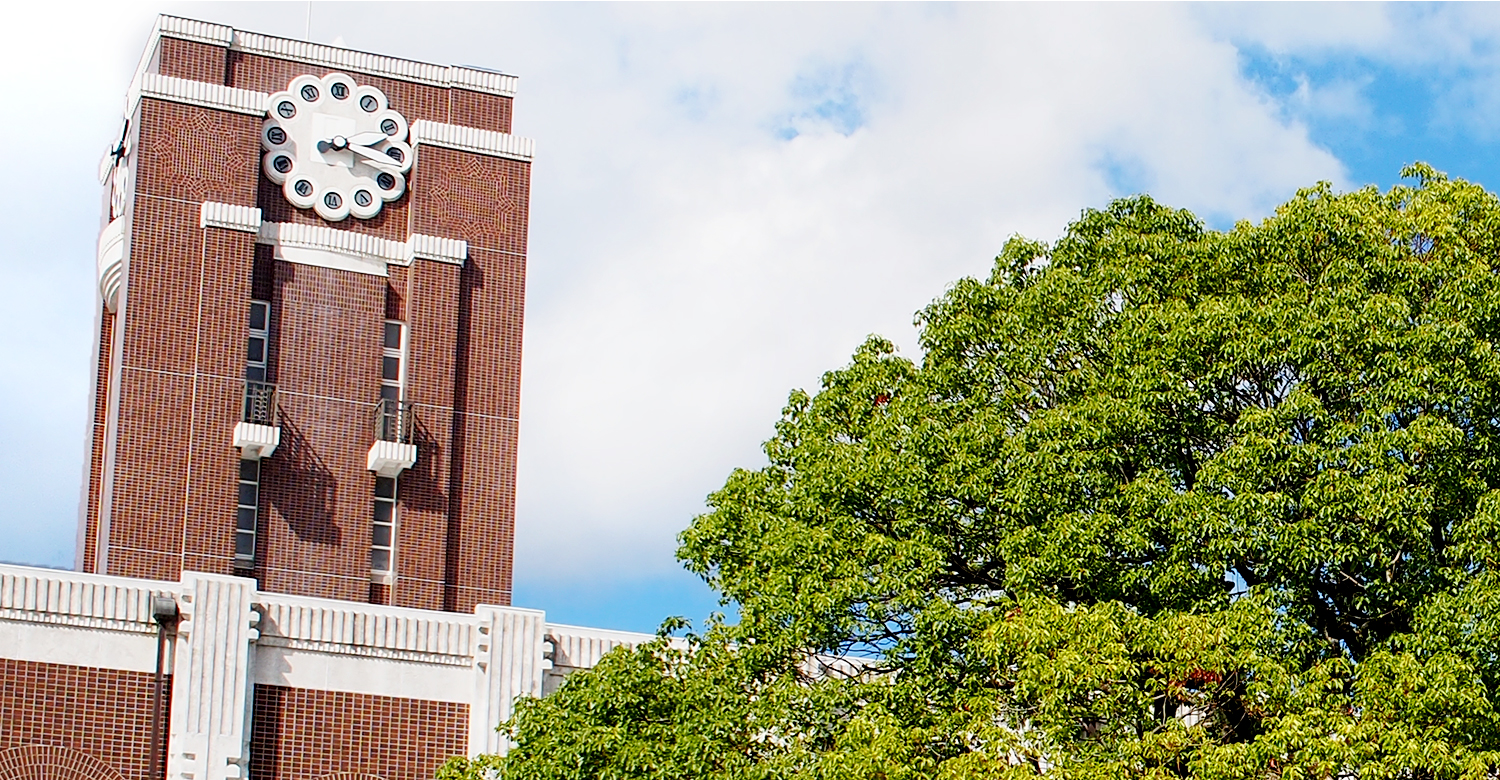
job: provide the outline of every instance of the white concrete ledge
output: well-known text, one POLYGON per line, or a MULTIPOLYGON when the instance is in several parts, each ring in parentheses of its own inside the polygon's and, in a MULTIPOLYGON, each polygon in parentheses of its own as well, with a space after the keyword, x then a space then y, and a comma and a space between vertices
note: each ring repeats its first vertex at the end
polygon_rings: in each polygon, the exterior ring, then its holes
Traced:
POLYGON ((383 477, 395 477, 401 472, 415 464, 417 456, 416 444, 377 440, 372 445, 367 456, 367 469, 383 477))
POLYGON ((258 243, 277 247, 277 258, 291 262, 385 276, 387 264, 409 265, 417 258, 462 265, 467 257, 468 246, 466 241, 413 233, 404 243, 350 231, 317 225, 265 222, 259 225, 258 243))
MULTIPOLYGON (((267 93, 257 92, 204 82, 148 73, 142 75, 138 94, 131 97, 146 97, 262 117, 267 113, 269 97, 267 93)), ((136 100, 132 99, 128 108, 132 114, 136 100)))
POLYGON ((410 132, 411 143, 415 148, 422 145, 437 146, 489 156, 494 156, 528 162, 533 161, 535 144, 532 139, 514 135, 469 127, 422 120, 418 120, 411 125, 410 132))
POLYGON ((258 233, 262 223, 262 212, 259 208, 212 202, 203 202, 200 207, 200 227, 204 228, 213 227, 252 233, 258 233))
POLYGON ((233 446, 241 450, 242 458, 256 460, 271 456, 279 446, 280 434, 280 426, 270 426, 246 422, 236 423, 233 433, 233 446))

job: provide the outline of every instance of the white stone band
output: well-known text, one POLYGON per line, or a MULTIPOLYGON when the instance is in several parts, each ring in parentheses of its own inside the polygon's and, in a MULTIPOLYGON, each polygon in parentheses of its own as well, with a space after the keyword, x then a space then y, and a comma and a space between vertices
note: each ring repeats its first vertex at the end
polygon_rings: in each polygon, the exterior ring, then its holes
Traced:
POLYGON ((423 144, 443 147, 490 156, 494 156, 530 162, 534 155, 534 143, 532 139, 498 132, 419 119, 411 125, 410 136, 415 147, 423 144))
POLYGON ((128 109, 132 114, 138 98, 146 97, 257 116, 264 116, 268 110, 269 95, 264 93, 156 74, 145 74, 141 77, 138 94, 133 96, 128 109))
POLYGON ((439 65, 372 54, 302 41, 240 31, 227 26, 163 15, 157 21, 157 36, 176 38, 229 47, 234 50, 291 60, 338 70, 356 71, 441 87, 454 87, 509 97, 516 95, 518 80, 515 76, 473 68, 439 65))
POLYGON ((204 228, 213 227, 252 233, 258 233, 262 224, 262 212, 259 208, 212 202, 202 202, 200 209, 200 227, 204 228))
POLYGON ((275 246, 281 260, 385 276, 386 264, 409 265, 417 258, 460 265, 464 263, 468 253, 467 241, 413 233, 406 242, 399 242, 359 233, 321 226, 290 223, 263 222, 259 226, 258 243, 275 246))

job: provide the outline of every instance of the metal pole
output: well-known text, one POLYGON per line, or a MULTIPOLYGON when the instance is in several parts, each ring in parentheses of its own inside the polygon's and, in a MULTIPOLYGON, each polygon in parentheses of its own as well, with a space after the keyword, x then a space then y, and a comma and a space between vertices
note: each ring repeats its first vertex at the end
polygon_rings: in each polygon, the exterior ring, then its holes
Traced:
POLYGON ((159 766, 162 750, 162 718, 163 694, 162 687, 164 671, 167 631, 169 624, 175 625, 178 619, 178 609, 175 599, 169 596, 159 595, 152 598, 152 615, 158 626, 158 642, 152 698, 151 737, 147 780, 164 780, 164 767, 159 766))
POLYGON ((162 780, 162 775, 159 769, 161 747, 162 713, 162 691, 163 671, 166 642, 166 622, 158 622, 158 642, 152 700, 151 732, 148 780, 162 780))

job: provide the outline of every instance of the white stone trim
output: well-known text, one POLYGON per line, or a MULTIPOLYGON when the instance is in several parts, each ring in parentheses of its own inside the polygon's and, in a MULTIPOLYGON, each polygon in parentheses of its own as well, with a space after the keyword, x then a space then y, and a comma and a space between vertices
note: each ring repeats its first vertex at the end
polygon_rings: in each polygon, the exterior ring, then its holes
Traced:
POLYGON ((475 652, 477 620, 471 615, 360 604, 334 600, 261 593, 258 602, 261 608, 260 644, 339 655, 351 655, 423 662, 431 664, 470 666, 475 652))
POLYGON ((425 144, 490 156, 500 157, 527 162, 533 161, 535 144, 533 139, 509 134, 463 126, 423 120, 419 120, 411 124, 410 136, 413 147, 425 144))
POLYGON ((407 244, 411 259, 424 259, 461 265, 466 261, 468 250, 467 242, 460 239, 451 239, 421 234, 410 234, 407 244))
POLYGON ((123 281, 124 257, 127 243, 124 229, 126 221, 123 216, 112 221, 102 230, 98 241, 96 267, 98 278, 98 285, 102 301, 110 313, 116 312, 118 307, 118 296, 123 281))
POLYGON ((441 87, 454 87, 509 97, 515 97, 518 84, 517 76, 458 66, 445 66, 373 54, 314 43, 237 30, 230 27, 161 14, 157 23, 157 35, 231 47, 235 50, 343 70, 350 70, 441 87))
MULTIPOLYGON (((405 264, 410 261, 406 244, 365 234, 322 226, 291 223, 266 222, 261 225, 257 242, 283 249, 291 248, 320 251, 362 260, 380 266, 379 274, 384 275, 384 265, 388 263, 405 264)), ((294 262, 300 261, 289 256, 284 259, 294 262)), ((321 264, 316 261, 307 264, 321 264)))
POLYGON ((258 233, 262 223, 262 212, 259 208, 212 202, 202 202, 200 209, 200 228, 213 227, 252 233, 258 233))
POLYGON ((163 14, 158 16, 157 29, 162 36, 189 40, 213 45, 228 46, 233 43, 235 30, 230 26, 171 16, 163 14))
POLYGON ((248 775, 248 702, 258 615, 252 610, 255 580, 185 571, 178 600, 179 613, 174 660, 167 777, 188 780, 238 780, 248 775))
POLYGON ((383 657, 364 657, 331 654, 267 644, 264 639, 258 644, 253 683, 257 684, 330 691, 470 704, 473 697, 473 673, 467 664, 461 666, 415 663, 383 657))
POLYGON ((409 265, 417 258, 462 265, 468 254, 467 241, 413 233, 405 243, 325 226, 294 223, 261 222, 257 242, 276 247, 278 258, 291 262, 385 276, 387 264, 409 265))
POLYGON ((655 635, 555 624, 549 624, 547 628, 547 639, 553 646, 553 667, 585 668, 594 666, 604 654, 619 646, 634 647, 654 639, 655 635))
POLYGON ((367 469, 382 477, 395 477, 415 464, 418 454, 416 444, 407 442, 394 442, 382 440, 375 440, 367 454, 367 469))
POLYGON ((271 456, 280 444, 280 426, 271 426, 241 421, 233 428, 233 446, 241 450, 241 458, 246 459, 257 460, 271 456))
POLYGON ((179 586, 175 583, 135 580, 16 566, 0 565, 0 619, 21 620, 89 628, 154 632, 150 601, 153 594, 172 592, 179 586))
POLYGON ((107 626, 83 627, 51 621, 13 620, 0 619, 0 657, 36 663, 61 664, 149 673, 154 670, 157 644, 155 625, 136 631, 107 630, 107 626))
POLYGON ((480 605, 474 609, 480 623, 475 651, 476 689, 470 708, 470 729, 468 745, 470 755, 503 753, 510 747, 505 735, 496 730, 495 726, 513 716, 516 699, 523 697, 541 697, 544 692, 546 674, 550 665, 545 658, 545 641, 547 630, 544 612, 480 605))
MULTIPOLYGON (((151 73, 141 75, 138 99, 147 97, 262 117, 267 113, 269 96, 265 93, 151 73)), ((132 114, 137 100, 131 99, 129 109, 132 114)))

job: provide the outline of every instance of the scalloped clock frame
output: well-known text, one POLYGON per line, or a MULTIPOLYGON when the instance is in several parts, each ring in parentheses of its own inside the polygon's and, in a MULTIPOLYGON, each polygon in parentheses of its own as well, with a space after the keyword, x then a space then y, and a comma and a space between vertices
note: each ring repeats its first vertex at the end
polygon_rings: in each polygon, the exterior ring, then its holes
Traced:
POLYGON ((293 79, 285 90, 269 96, 267 114, 261 130, 262 168, 271 181, 281 185, 285 198, 297 208, 311 208, 324 219, 335 223, 349 216, 367 220, 378 215, 385 203, 397 200, 406 192, 406 178, 414 162, 413 148, 408 142, 409 124, 403 116, 390 107, 386 95, 376 87, 358 84, 344 73, 331 73, 321 78, 308 74, 293 79))

